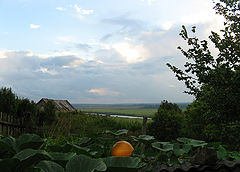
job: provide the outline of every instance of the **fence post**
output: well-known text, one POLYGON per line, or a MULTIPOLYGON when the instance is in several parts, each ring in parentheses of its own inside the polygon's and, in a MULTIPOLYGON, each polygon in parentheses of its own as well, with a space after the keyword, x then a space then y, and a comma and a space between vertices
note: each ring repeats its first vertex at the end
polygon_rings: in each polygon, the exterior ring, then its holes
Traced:
POLYGON ((147 121, 147 117, 145 116, 143 116, 142 130, 142 134, 145 135, 146 135, 147 121))
MULTIPOLYGON (((145 135, 146 135, 147 121, 147 117, 145 116, 143 116, 142 130, 142 134, 145 135)), ((144 152, 146 147, 145 148, 145 144, 142 145, 141 154, 145 153, 144 152)))
MULTIPOLYGON (((2 116, 2 112, 0 112, 0 121, 3 121, 2 116)), ((1 132, 3 135, 3 124, 1 124, 1 132)))

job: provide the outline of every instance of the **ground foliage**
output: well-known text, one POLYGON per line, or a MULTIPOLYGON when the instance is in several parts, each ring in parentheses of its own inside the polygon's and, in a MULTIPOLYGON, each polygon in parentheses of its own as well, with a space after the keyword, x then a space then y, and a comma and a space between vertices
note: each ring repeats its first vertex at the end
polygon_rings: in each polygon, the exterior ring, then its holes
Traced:
POLYGON ((184 164, 196 153, 204 147, 211 147, 217 151, 218 160, 239 160, 240 156, 239 152, 229 152, 221 145, 211 145, 203 141, 186 138, 179 138, 172 142, 158 142, 153 136, 145 135, 134 136, 132 137, 128 135, 128 130, 124 129, 116 131, 109 131, 98 133, 93 137, 76 137, 46 138, 44 139, 37 135, 33 134, 24 134, 17 138, 1 136, 0 143, 0 169, 9 172, 16 171, 20 172, 29 171, 40 171, 44 172, 67 171, 85 172, 102 171, 137 171, 142 169, 150 171, 152 170, 152 164, 155 162, 159 162, 168 166, 172 166, 175 164, 184 164), (111 148, 118 140, 126 140, 132 144, 135 148, 132 157, 111 157, 111 148), (141 148, 145 145, 145 149, 141 148))

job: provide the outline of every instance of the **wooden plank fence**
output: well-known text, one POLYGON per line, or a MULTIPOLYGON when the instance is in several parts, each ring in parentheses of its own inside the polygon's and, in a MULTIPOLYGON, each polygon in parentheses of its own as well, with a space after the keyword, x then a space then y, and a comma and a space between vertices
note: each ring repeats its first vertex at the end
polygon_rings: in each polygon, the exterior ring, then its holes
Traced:
POLYGON ((23 119, 21 118, 16 118, 15 116, 0 112, 0 132, 1 132, 0 134, 5 135, 17 136, 21 135, 24 131, 25 127, 21 125, 23 124, 22 123, 23 119))

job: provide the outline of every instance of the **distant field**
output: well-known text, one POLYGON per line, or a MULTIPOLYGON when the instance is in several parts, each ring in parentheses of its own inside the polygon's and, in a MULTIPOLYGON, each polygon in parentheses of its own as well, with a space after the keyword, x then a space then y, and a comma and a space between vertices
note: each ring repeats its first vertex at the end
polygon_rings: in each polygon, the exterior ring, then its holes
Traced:
MULTIPOLYGON (((104 105, 92 104, 76 104, 75 107, 83 112, 96 113, 110 114, 119 115, 141 116, 144 116, 153 117, 155 113, 156 113, 159 106, 159 104, 113 104, 108 105, 102 104, 104 105)), ((187 105, 187 103, 180 103, 182 104, 178 104, 181 109, 185 109, 187 105)))
POLYGON ((86 112, 90 112, 95 113, 93 112, 100 113, 110 114, 119 115, 125 115, 142 116, 153 116, 156 111, 157 113, 157 109, 123 109, 107 108, 80 108, 81 111, 86 112))

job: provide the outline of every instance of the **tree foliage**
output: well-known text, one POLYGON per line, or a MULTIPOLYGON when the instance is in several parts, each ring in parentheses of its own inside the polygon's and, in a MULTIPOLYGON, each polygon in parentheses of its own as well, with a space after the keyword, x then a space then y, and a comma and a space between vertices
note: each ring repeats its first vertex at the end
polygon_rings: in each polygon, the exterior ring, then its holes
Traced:
POLYGON ((4 87, 0 89, 0 112, 6 113, 9 114, 15 114, 17 109, 17 103, 15 94, 12 92, 11 88, 8 88, 4 87))
POLYGON ((54 101, 48 101, 44 106, 43 111, 40 111, 39 117, 39 121, 40 125, 43 125, 44 123, 49 125, 53 123, 55 120, 56 122, 56 108, 54 103, 52 102, 54 101))
POLYGON ((221 32, 221 35, 212 31, 209 37, 212 42, 219 53, 216 58, 213 56, 209 48, 208 41, 204 40, 200 40, 194 35, 196 31, 196 27, 192 27, 193 36, 189 36, 188 32, 185 26, 181 27, 183 28, 180 34, 182 38, 186 41, 190 48, 187 51, 180 47, 178 48, 188 60, 184 66, 186 70, 182 70, 170 64, 167 64, 174 73, 175 73, 178 80, 184 81, 188 89, 186 93, 194 95, 198 101, 204 102, 208 110, 204 114, 207 118, 207 123, 215 123, 219 124, 232 122, 240 119, 240 42, 240 0, 221 0, 216 3, 215 7, 216 13, 225 17, 224 28, 221 32))
POLYGON ((163 100, 165 101, 162 101, 159 107, 158 111, 155 115, 153 119, 153 121, 150 125, 149 130, 150 134, 154 136, 156 138, 162 141, 165 141, 175 139, 181 134, 181 130, 183 122, 183 117, 181 113, 181 109, 179 108, 177 104, 168 103, 170 102, 163 100))
POLYGON ((206 107, 205 103, 201 101, 197 101, 197 100, 187 106, 187 108, 184 112, 185 119, 186 124, 185 128, 186 127, 184 132, 187 137, 190 137, 196 139, 201 139, 205 138, 204 131, 204 129, 206 125, 206 120, 204 115, 208 109, 206 107))
POLYGON ((17 108, 16 117, 22 119, 22 124, 26 127, 26 131, 29 132, 33 131, 32 130, 32 127, 35 126, 36 122, 38 109, 35 103, 36 102, 30 101, 30 100, 26 98, 21 98, 23 99, 17 99, 17 108))

